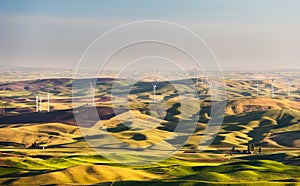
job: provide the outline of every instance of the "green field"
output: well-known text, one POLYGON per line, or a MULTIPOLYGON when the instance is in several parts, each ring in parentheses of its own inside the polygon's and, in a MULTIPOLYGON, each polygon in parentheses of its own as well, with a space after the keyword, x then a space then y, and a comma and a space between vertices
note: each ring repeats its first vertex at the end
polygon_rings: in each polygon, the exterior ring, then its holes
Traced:
MULTIPOLYGON (((34 150, 2 149, 0 154, 4 155, 1 159, 1 176, 0 180, 1 184, 16 185, 26 184, 30 185, 53 184, 70 184, 74 183, 85 184, 94 184, 106 182, 121 184, 132 184, 137 185, 154 183, 158 185, 169 184, 173 183, 179 185, 216 184, 249 184, 253 185, 266 184, 274 184, 283 185, 287 183, 295 186, 300 180, 300 167, 292 164, 299 163, 299 156, 284 157, 291 162, 285 164, 275 160, 267 160, 267 154, 258 155, 230 157, 225 161, 221 161, 222 154, 213 156, 200 153, 196 154, 178 154, 173 157, 161 162, 145 166, 127 166, 110 161, 105 158, 90 151, 91 154, 85 155, 81 152, 74 153, 73 149, 58 148, 60 149, 34 150), (292 161, 293 157, 297 159, 292 161)), ((299 154, 299 150, 294 150, 287 153, 290 154, 299 154)), ((124 156, 125 161, 135 157, 128 157, 124 156)), ((282 154, 272 153, 274 157, 282 154)))

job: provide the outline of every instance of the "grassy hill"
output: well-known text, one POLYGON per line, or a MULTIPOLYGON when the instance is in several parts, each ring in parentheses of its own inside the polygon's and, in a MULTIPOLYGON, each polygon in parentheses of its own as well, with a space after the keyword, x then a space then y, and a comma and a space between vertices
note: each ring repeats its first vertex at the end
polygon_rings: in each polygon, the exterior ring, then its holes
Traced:
MULTIPOLYGON (((245 148, 249 142, 253 143, 257 146, 270 147, 299 147, 300 114, 298 102, 281 99, 258 98, 254 99, 244 99, 230 100, 227 105, 224 121, 220 130, 212 145, 214 147, 230 147, 234 146, 238 147, 245 148)), ((169 101, 166 105, 167 109, 165 115, 159 119, 154 115, 158 113, 151 113, 148 104, 140 103, 130 105, 131 111, 126 113, 125 110, 119 109, 117 117, 114 113, 114 110, 110 107, 97 107, 98 114, 102 120, 101 124, 114 136, 132 145, 143 144, 151 144, 155 141, 165 140, 170 136, 177 125, 181 111, 181 106, 174 102, 169 101)), ((0 131, 4 135, 0 137, 0 142, 8 142, 12 145, 23 146, 27 146, 34 141, 43 142, 46 144, 53 144, 53 142, 49 143, 45 138, 50 138, 56 142, 59 137, 62 142, 69 143, 73 141, 72 138, 64 141, 63 135, 56 134, 57 131, 47 134, 39 134, 39 129, 32 133, 28 132, 35 126, 46 126, 47 123, 56 123, 74 125, 76 124, 72 110, 62 110, 48 113, 27 113, 2 117, 0 122, 3 128, 0 131), (20 136, 32 136, 25 139, 19 139, 12 137, 17 133, 23 134, 20 136)), ((199 122, 193 136, 189 140, 186 147, 196 148, 200 141, 209 119, 210 112, 209 105, 200 102, 202 110, 199 116, 199 122)), ((97 126, 94 120, 89 116, 90 112, 88 107, 82 109, 85 113, 84 115, 88 125, 80 127, 93 127, 97 126)))
POLYGON ((43 184, 94 184, 98 183, 129 184, 151 184, 155 183, 159 185, 172 184, 187 184, 191 185, 204 183, 209 184, 258 184, 294 184, 299 181, 299 167, 285 164, 270 160, 257 160, 241 161, 222 164, 195 162, 174 158, 170 158, 162 162, 142 167, 129 167, 115 164, 98 155, 94 156, 74 156, 62 158, 51 158, 44 160, 36 158, 15 159, 11 158, 10 165, 16 168, 10 168, 3 166, 0 169, 2 176, 0 176, 0 184, 16 185, 29 183, 38 185, 43 184))
MULTIPOLYGON (((269 93, 269 82, 260 82, 260 97, 254 97, 256 89, 252 81, 228 81, 228 99, 223 123, 212 144, 204 152, 197 152, 198 146, 208 125, 208 121, 212 118, 210 96, 203 93, 209 89, 207 85, 197 87, 200 99, 196 101, 184 100, 190 107, 184 108, 180 102, 179 92, 189 93, 191 89, 186 85, 184 80, 171 82, 160 82, 157 88, 157 103, 153 103, 152 86, 150 82, 137 82, 132 88, 128 96, 129 104, 110 95, 113 79, 98 79, 95 93, 96 97, 96 109, 98 116, 92 115, 94 108, 90 107, 90 98, 77 99, 83 104, 73 109, 70 100, 72 81, 68 79, 26 81, 0 85, 1 105, 6 105, 6 110, 0 114, 0 185, 43 184, 108 184, 121 185, 126 184, 141 185, 145 184, 158 185, 172 184, 177 185, 236 184, 250 184, 257 185, 272 184, 276 185, 295 184, 299 183, 300 113, 300 103, 296 87, 292 88, 293 96, 287 98, 284 94, 284 87, 276 83, 276 98, 271 100, 269 93), (187 139, 186 145, 171 157, 161 162, 142 166, 130 166, 121 164, 99 155, 90 146, 97 147, 121 149, 125 147, 142 148, 151 147, 160 142, 163 150, 167 151, 176 148, 176 139, 187 139), (35 102, 36 88, 42 93, 50 92, 52 97, 51 112, 35 112, 35 102), (237 154, 230 157, 229 152, 233 146, 240 150, 245 150, 250 142, 256 146, 253 154, 237 154), (187 132, 181 132, 173 135, 180 119, 186 127, 187 132), (88 145, 83 137, 82 132, 91 131, 91 135, 85 137, 95 141, 88 145), (83 125, 77 126, 74 113, 81 113, 83 125), (199 117, 194 130, 190 116, 199 117), (111 137, 123 143, 114 144, 111 137), (257 153, 257 147, 262 147, 262 154, 257 153), (185 136, 188 131, 193 133, 192 137, 185 136), (102 140, 100 144, 95 140, 102 140)), ((113 154, 125 163, 144 160, 156 160, 157 156, 146 151, 144 157, 119 153, 113 154)), ((119 95, 124 95, 124 87, 128 86, 128 82, 118 80, 119 86, 115 91, 119 95)), ((82 90, 78 93, 86 94, 88 90, 82 90)), ((193 98, 193 94, 187 94, 186 98, 193 98)), ((80 83, 87 83, 91 80, 85 79, 80 83)))

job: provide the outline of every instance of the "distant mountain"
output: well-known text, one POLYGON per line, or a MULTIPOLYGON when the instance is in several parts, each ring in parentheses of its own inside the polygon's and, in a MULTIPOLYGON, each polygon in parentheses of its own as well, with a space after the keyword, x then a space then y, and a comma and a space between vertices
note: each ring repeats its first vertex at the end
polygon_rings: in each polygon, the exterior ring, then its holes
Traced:
POLYGON ((52 70, 50 71, 66 70, 72 70, 69 68, 53 67, 32 67, 22 66, 6 65, 0 65, 0 70, 10 70, 27 71, 45 71, 52 70))
POLYGON ((293 69, 295 68, 284 68, 282 69, 274 70, 277 72, 299 72, 300 74, 300 69, 298 68, 293 69))

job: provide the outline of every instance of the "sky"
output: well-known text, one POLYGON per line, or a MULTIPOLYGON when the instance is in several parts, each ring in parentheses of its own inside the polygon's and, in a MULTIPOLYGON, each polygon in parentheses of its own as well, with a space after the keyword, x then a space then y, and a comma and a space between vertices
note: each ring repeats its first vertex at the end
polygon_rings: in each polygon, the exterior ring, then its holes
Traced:
POLYGON ((49 0, 39 1, 29 0, 25 1, 7 0, 0 0, 0 66, 48 67, 61 68, 74 68, 89 45, 98 37, 110 29, 129 22, 143 20, 160 20, 169 21, 183 26, 191 30, 201 37, 213 51, 223 69, 238 70, 252 70, 257 71, 283 69, 300 69, 300 1, 296 0, 213 0, 163 0, 111 0, 107 1, 101 0, 97 1, 93 0, 86 1, 82 0, 73 1, 69 0, 49 0))

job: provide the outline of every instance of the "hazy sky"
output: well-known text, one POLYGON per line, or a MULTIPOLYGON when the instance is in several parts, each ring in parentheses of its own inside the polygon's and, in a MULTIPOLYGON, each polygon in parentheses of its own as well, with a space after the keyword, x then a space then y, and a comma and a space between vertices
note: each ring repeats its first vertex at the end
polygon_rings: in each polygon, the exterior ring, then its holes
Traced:
POLYGON ((80 57, 84 51, 93 40, 106 31, 121 24, 132 21, 151 19, 170 21, 180 24, 192 30, 202 37, 215 53, 223 69, 262 70, 285 68, 300 68, 300 0, 209 0, 205 1, 197 0, 192 1, 166 0, 138 0, 76 1, 51 0, 39 1, 29 1, 0 0, 0 59, 1 65, 31 66, 41 66, 63 68, 73 68, 78 62, 80 57))

